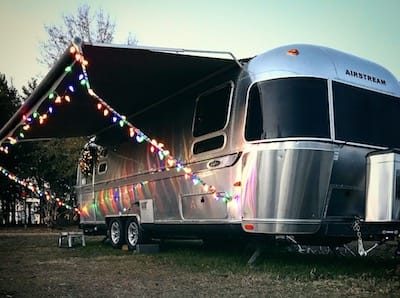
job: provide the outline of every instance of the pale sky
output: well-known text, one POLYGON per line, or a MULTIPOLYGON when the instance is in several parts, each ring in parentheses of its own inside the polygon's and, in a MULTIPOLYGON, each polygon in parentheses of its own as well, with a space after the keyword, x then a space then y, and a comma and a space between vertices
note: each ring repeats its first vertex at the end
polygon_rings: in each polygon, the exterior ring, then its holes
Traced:
POLYGON ((46 74, 48 70, 36 60, 40 56, 39 42, 48 39, 44 30, 44 24, 52 25, 61 23, 62 14, 75 14, 78 6, 82 4, 89 4, 93 11, 102 8, 116 23, 115 43, 125 43, 129 32, 136 36, 140 45, 209 50, 231 51, 239 58, 249 57, 282 45, 297 43, 306 43, 326 46, 347 52, 373 61, 386 67, 400 80, 400 16, 400 0, 242 0, 119 0, 0 0, 0 33, 1 39, 0 62, 0 71, 20 90, 33 76, 46 74))

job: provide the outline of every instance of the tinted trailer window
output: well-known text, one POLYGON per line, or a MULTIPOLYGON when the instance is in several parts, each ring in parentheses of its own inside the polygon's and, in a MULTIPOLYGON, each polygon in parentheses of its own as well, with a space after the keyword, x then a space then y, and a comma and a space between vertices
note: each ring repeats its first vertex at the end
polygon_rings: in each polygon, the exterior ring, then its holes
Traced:
POLYGON ((398 129, 400 113, 400 99, 395 97, 356 87, 337 82, 333 82, 334 109, 335 117, 335 129, 336 139, 348 142, 367 144, 392 148, 400 148, 400 130, 398 129))
POLYGON ((213 90, 209 92, 203 94, 199 96, 197 100, 195 114, 195 118, 193 128, 193 136, 197 137, 213 132, 223 129, 226 124, 229 110, 230 99, 233 86, 232 83, 228 83, 213 90))
POLYGON ((325 79, 297 77, 295 78, 288 78, 271 80, 259 82, 252 86, 249 93, 245 132, 245 137, 247 141, 293 137, 307 137, 330 138, 329 115, 327 83, 325 79))

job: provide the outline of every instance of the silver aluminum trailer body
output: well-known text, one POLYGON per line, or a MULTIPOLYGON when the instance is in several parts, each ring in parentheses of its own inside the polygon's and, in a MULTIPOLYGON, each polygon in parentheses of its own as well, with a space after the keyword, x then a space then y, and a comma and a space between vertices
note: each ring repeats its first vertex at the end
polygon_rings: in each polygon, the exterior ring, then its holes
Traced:
POLYGON ((346 242, 356 238, 354 223, 360 223, 363 235, 371 239, 380 239, 389 233, 396 234, 399 229, 398 176, 396 157, 388 166, 388 175, 393 178, 378 184, 365 182, 376 180, 368 174, 383 171, 370 158, 376 154, 398 154, 387 150, 400 148, 400 134, 394 127, 400 114, 400 87, 393 75, 382 67, 366 60, 327 48, 309 45, 291 45, 272 50, 243 62, 243 68, 231 69, 206 78, 199 83, 146 108, 132 117, 131 121, 144 132, 162 142, 175 157, 223 195, 228 194, 232 200, 215 199, 214 195, 185 178, 184 172, 168 168, 151 150, 151 145, 134 142, 112 132, 104 131, 98 135, 98 144, 107 148, 107 154, 99 160, 93 176, 85 176, 78 170, 77 189, 82 212, 81 224, 87 233, 107 230, 114 235, 113 243, 116 247, 127 241, 132 247, 145 235, 153 237, 198 237, 256 235, 292 235, 305 241, 321 243, 346 242), (370 195, 375 191, 366 189, 370 187, 394 189, 393 194, 381 197, 370 195), (382 204, 386 206, 379 216, 367 216, 382 204))

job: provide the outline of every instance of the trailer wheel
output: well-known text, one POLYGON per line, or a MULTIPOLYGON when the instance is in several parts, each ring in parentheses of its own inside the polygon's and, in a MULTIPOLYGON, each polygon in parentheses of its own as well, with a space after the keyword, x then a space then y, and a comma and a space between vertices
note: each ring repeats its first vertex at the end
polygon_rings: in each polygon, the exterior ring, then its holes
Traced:
POLYGON ((142 232, 140 227, 135 218, 132 218, 127 221, 126 230, 126 236, 127 244, 129 249, 132 250, 136 249, 136 245, 142 243, 143 243, 143 232, 142 232))
POLYGON ((124 243, 123 230, 123 226, 121 220, 117 219, 112 219, 109 226, 109 236, 111 241, 111 245, 115 248, 120 248, 124 243))

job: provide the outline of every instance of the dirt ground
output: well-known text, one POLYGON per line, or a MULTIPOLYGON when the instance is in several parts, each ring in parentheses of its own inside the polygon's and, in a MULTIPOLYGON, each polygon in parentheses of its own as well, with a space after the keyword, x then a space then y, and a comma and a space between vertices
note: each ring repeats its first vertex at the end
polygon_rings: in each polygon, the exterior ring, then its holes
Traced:
POLYGON ((400 297, 400 272, 398 262, 391 257, 386 258, 356 259, 338 259, 326 256, 270 255, 265 256, 252 267, 247 265, 247 261, 252 252, 236 250, 228 251, 224 248, 207 248, 197 244, 163 244, 157 254, 143 254, 130 251, 112 249, 109 243, 102 241, 104 237, 86 237, 87 246, 83 248, 77 241, 72 248, 59 248, 57 244, 59 231, 46 230, 0 229, 0 297, 340 297, 344 296, 363 297, 400 297))

